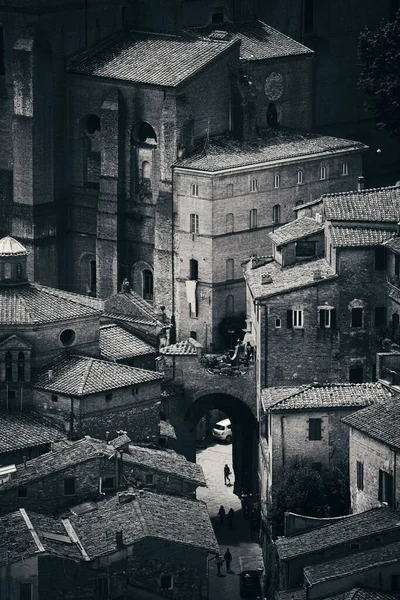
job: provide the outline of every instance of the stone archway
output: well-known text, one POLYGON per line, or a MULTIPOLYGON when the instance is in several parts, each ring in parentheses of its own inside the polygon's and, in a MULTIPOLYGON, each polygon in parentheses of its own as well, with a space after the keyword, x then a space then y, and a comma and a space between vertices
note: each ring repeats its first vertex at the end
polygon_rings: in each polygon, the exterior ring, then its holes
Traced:
MULTIPOLYGON (((227 393, 216 393, 210 392, 199 397, 193 402, 186 412, 185 419, 189 429, 194 434, 197 423, 210 410, 218 409, 224 412, 231 421, 233 434, 232 451, 232 463, 235 476, 234 492, 238 497, 244 491, 256 494, 258 479, 258 429, 256 419, 252 411, 246 403, 234 395, 227 393)), ((221 478, 223 471, 223 465, 221 465, 221 478)))

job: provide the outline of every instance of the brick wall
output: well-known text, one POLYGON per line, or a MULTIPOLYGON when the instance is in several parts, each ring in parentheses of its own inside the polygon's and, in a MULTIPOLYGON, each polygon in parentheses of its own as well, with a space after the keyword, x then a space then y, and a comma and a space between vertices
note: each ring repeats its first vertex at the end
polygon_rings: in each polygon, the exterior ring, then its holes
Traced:
POLYGON ((361 512, 380 505, 378 498, 379 484, 379 469, 394 475, 395 488, 396 507, 398 506, 400 489, 398 488, 400 472, 397 453, 388 446, 377 441, 352 428, 350 430, 350 484, 351 506, 352 512, 356 513, 361 512), (364 489, 360 491, 357 487, 357 461, 364 463, 364 489))
POLYGON ((187 496, 191 498, 197 487, 197 485, 184 480, 177 476, 171 473, 169 475, 140 465, 133 465, 126 463, 123 468, 124 477, 128 478, 131 483, 139 482, 139 486, 149 489, 154 489, 165 493, 183 495, 187 496), (146 482, 146 475, 151 475, 153 479, 152 483, 146 482))

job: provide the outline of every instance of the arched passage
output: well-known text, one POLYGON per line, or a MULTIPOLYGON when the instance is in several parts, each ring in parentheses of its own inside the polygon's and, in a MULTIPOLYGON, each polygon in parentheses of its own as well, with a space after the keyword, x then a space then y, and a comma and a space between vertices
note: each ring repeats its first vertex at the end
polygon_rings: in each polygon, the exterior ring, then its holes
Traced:
MULTIPOLYGON (((195 400, 186 412, 185 420, 190 431, 195 435, 195 429, 198 422, 208 411, 217 409, 223 411, 231 421, 233 434, 232 451, 232 463, 235 476, 234 493, 239 496, 243 492, 257 493, 257 478, 258 444, 257 439, 258 433, 257 422, 251 410, 244 401, 232 395, 224 393, 209 393, 201 396, 195 400)), ((221 475, 223 466, 221 465, 221 475)))

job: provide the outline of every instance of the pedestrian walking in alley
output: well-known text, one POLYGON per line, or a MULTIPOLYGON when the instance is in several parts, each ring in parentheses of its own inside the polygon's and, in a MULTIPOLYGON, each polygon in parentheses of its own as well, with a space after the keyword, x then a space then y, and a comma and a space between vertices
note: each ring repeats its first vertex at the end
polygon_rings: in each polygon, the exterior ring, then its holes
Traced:
POLYGON ((231 485, 230 478, 231 472, 229 466, 226 464, 225 463, 224 470, 224 481, 225 485, 231 485), (228 484, 227 482, 228 480, 228 484))
POLYGON ((223 505, 222 504, 219 510, 218 515, 220 519, 221 525, 223 525, 226 513, 223 505))
POLYGON ((230 508, 227 515, 227 519, 229 527, 229 528, 233 528, 234 515, 234 511, 233 508, 230 508))
POLYGON ((224 559, 226 564, 226 569, 227 573, 232 573, 230 567, 232 560, 232 556, 229 549, 228 547, 224 555, 224 559))
POLYGON ((217 571, 217 575, 220 577, 222 577, 221 571, 224 561, 221 555, 222 554, 218 554, 216 559, 217 571))

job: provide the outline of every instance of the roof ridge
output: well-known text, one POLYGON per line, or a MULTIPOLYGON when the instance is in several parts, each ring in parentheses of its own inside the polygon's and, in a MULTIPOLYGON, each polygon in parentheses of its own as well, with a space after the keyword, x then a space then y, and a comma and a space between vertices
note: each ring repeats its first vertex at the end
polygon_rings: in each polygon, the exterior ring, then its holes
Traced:
POLYGON ((397 189, 400 193, 400 186, 396 185, 390 186, 384 186, 373 188, 365 188, 362 190, 358 190, 358 189, 346 191, 334 192, 329 193, 321 195, 321 198, 328 198, 338 196, 343 196, 357 194, 361 195, 365 194, 369 192, 374 192, 388 190, 393 190, 397 189))
MULTIPOLYGON (((29 318, 30 323, 35 323, 35 319, 32 315, 30 311, 28 310, 26 301, 24 297, 21 293, 22 290, 27 289, 33 285, 29 282, 26 283, 28 284, 17 288, 13 288, 15 291, 15 297, 23 304, 24 310, 26 314, 29 318)), ((11 290, 6 290, 9 291, 11 290)))
POLYGON ((78 388, 78 390, 79 394, 84 395, 84 389, 91 371, 93 364, 94 359, 92 357, 88 357, 88 358, 84 374, 83 373, 83 378, 82 382, 78 388))
POLYGON ((92 301, 96 302, 96 299, 100 304, 101 300, 96 298, 90 298, 86 296, 65 290, 48 286, 35 282, 32 283, 33 287, 51 295, 60 298, 64 300, 69 301, 80 306, 84 306, 93 310, 97 312, 102 312, 102 308, 96 308, 87 303, 92 301))
POLYGON ((271 406, 276 406, 282 403, 303 393, 307 390, 313 387, 313 385, 311 384, 307 384, 303 386, 300 386, 301 389, 296 390, 298 391, 292 393, 288 396, 277 401, 270 405, 271 406))

